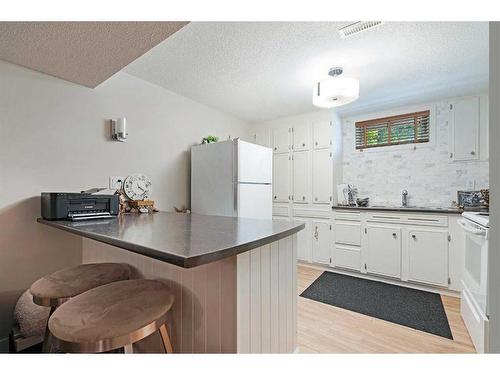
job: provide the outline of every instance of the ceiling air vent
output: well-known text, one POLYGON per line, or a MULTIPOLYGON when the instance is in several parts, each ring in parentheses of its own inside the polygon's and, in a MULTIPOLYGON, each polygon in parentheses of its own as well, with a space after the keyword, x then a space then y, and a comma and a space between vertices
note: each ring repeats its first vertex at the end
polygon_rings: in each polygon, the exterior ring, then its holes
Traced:
POLYGON ((338 30, 339 33, 342 38, 346 38, 351 36, 365 31, 381 25, 384 21, 360 21, 356 22, 346 26, 339 29, 338 30))

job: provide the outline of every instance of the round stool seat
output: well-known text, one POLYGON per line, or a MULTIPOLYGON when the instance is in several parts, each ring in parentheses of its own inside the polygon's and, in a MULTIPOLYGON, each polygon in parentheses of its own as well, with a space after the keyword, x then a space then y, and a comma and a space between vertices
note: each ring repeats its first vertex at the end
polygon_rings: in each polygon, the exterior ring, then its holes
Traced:
POLYGON ((33 300, 37 305, 56 307, 60 305, 67 300, 80 294, 96 287, 111 283, 116 281, 127 280, 131 277, 132 269, 128 264, 122 263, 97 263, 93 264, 85 264, 73 267, 62 269, 41 278, 31 285, 30 292, 33 296, 33 300))
POLYGON ((50 318, 48 326, 60 349, 67 352, 74 352, 94 353, 112 350, 132 344, 148 336, 163 327, 166 321, 167 313, 171 308, 175 298, 167 285, 157 280, 136 279, 116 282, 98 287, 83 293, 73 298, 58 308, 50 318))

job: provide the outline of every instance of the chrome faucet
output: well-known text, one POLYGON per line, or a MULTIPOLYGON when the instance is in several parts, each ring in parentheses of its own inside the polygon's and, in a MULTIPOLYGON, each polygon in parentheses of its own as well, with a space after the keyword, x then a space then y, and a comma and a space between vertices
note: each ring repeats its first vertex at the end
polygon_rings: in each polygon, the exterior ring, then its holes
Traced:
POLYGON ((408 205, 408 192, 407 190, 403 190, 402 193, 402 207, 407 207, 408 205))

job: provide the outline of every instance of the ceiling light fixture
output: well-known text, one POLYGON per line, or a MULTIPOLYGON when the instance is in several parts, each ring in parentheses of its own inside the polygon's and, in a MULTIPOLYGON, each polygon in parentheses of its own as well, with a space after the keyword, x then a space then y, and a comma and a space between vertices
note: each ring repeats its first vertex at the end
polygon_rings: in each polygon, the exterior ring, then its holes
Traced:
POLYGON ((346 38, 354 35, 368 30, 381 25, 384 21, 360 21, 356 22, 341 28, 337 30, 342 38, 346 38))
POLYGON ((313 105, 317 107, 326 108, 338 107, 355 101, 359 96, 359 80, 348 77, 338 77, 343 73, 343 68, 339 67, 334 67, 329 70, 330 77, 322 81, 316 82, 313 92, 313 105))

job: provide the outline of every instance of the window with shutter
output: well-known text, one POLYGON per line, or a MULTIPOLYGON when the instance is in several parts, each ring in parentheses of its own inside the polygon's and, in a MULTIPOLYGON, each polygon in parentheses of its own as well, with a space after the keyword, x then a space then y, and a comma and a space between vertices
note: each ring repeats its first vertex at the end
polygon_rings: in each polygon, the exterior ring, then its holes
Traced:
POLYGON ((422 111, 420 112, 411 113, 388 117, 356 122, 356 149, 362 149, 376 147, 406 144, 429 142, 430 130, 430 111, 422 111))

